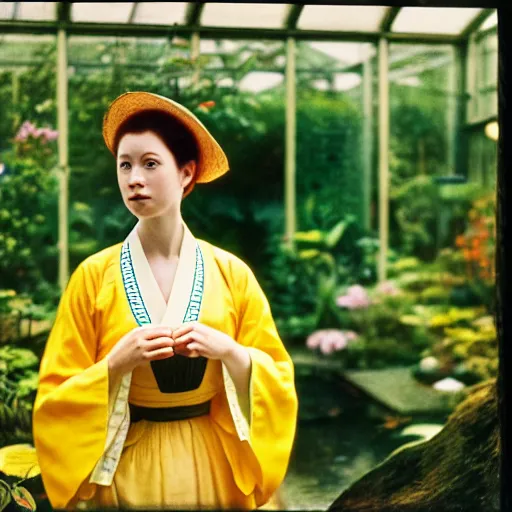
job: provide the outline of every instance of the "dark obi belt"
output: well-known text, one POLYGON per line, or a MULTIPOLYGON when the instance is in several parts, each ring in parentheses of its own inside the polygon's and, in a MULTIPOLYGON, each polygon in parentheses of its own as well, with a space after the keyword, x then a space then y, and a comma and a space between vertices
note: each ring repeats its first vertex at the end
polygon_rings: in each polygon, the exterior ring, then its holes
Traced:
POLYGON ((168 422, 194 418, 201 416, 208 415, 210 411, 210 400, 199 404, 187 406, 180 406, 164 408, 157 408, 145 407, 129 404, 130 414, 130 419, 131 423, 135 423, 141 420, 156 422, 168 422))

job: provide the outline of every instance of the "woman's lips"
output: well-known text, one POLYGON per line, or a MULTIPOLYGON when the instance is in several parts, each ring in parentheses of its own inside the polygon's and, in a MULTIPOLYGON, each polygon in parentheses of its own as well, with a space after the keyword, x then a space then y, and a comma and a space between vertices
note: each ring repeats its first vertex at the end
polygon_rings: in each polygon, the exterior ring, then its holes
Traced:
POLYGON ((151 198, 148 196, 133 196, 128 199, 131 201, 133 201, 146 200, 151 198))

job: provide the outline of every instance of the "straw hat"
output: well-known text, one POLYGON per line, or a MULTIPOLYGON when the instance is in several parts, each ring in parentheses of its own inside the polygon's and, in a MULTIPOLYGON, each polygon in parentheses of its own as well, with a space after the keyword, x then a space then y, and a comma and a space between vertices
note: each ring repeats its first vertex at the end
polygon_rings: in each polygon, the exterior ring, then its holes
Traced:
POLYGON ((103 124, 103 136, 107 147, 114 155, 114 143, 117 131, 123 122, 133 115, 146 110, 158 110, 168 114, 180 121, 194 136, 198 145, 199 159, 197 163, 197 173, 194 181, 200 183, 210 182, 228 172, 229 166, 227 158, 223 150, 206 128, 195 115, 183 106, 165 97, 146 92, 129 92, 123 94, 113 101, 104 117, 103 124))

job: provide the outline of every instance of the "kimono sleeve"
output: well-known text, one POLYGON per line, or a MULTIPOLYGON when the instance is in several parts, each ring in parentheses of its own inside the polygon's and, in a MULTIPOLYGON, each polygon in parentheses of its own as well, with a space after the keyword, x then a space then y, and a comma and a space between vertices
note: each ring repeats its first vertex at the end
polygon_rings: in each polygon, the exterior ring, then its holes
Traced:
POLYGON ((288 465, 294 440, 297 420, 298 402, 295 388, 293 363, 278 334, 267 298, 249 267, 241 263, 234 277, 239 296, 238 300, 239 314, 236 341, 248 348, 251 359, 249 438, 250 447, 258 463, 260 471, 256 472, 255 493, 258 502, 264 503, 283 481, 288 465))
MULTIPOLYGON (((73 274, 61 299, 53 326, 41 361, 38 391, 34 405, 33 420, 34 441, 44 486, 50 502, 54 509, 66 508, 82 486, 104 450, 107 429, 109 390, 107 358, 96 363, 97 343, 94 310, 98 278, 82 263, 73 274)), ((89 487, 88 492, 95 488, 89 487)))

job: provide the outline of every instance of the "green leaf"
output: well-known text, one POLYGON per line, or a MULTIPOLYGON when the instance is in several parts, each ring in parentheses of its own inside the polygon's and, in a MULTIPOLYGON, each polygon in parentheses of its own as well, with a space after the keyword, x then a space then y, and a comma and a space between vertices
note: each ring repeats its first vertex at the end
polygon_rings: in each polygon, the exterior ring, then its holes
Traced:
POLYGON ((351 222, 352 221, 342 220, 329 232, 325 238, 325 242, 328 248, 332 248, 336 246, 343 235, 346 229, 351 222))
POLYGON ((414 326, 421 326, 425 324, 425 320, 423 318, 413 315, 404 315, 399 318, 400 323, 407 325, 414 326))
POLYGON ((305 250, 298 252, 298 255, 300 259, 305 260, 309 260, 313 259, 317 257, 321 254, 319 250, 313 249, 308 249, 310 250, 305 250))
POLYGON ((301 232, 297 232, 294 236, 294 240, 298 242, 315 243, 321 243, 324 239, 324 234, 319 230, 310 230, 312 231, 301 232))
POLYGON ((4 481, 0 479, 0 512, 1 512, 7 508, 12 499, 9 485, 4 481))

